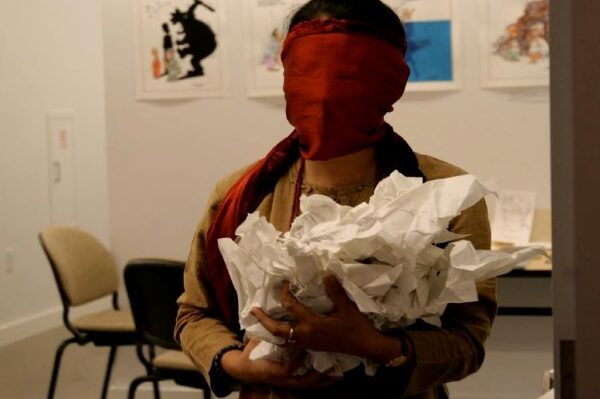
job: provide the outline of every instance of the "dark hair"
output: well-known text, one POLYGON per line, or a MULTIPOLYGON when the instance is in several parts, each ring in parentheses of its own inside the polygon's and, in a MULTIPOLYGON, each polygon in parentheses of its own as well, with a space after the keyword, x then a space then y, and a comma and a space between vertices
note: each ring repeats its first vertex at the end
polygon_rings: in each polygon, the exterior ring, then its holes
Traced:
POLYGON ((405 40, 406 36, 404 28, 400 19, 396 13, 388 6, 379 0, 310 0, 295 11, 290 20, 289 29, 290 30, 300 23, 306 21, 322 17, 359 21, 379 28, 405 40))

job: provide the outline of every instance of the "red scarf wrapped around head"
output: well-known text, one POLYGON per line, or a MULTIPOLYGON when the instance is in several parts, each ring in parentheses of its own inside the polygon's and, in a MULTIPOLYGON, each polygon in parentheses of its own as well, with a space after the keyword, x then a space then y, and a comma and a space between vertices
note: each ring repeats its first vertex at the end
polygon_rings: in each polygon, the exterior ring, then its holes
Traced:
POLYGON ((237 296, 218 247, 217 240, 224 237, 235 238, 235 231, 249 213, 255 211, 265 197, 272 192, 278 180, 301 156, 307 159, 324 160, 349 154, 375 145, 379 168, 386 174, 398 169, 403 175, 423 177, 414 153, 405 141, 384 122, 384 115, 403 94, 410 70, 404 60, 405 41, 377 28, 359 22, 333 19, 307 21, 299 24, 287 36, 282 53, 287 118, 296 130, 277 145, 261 160, 252 166, 230 189, 224 198, 206 235, 206 267, 219 314, 214 316, 222 318, 230 328, 239 332, 237 296))
POLYGON ((284 88, 287 118, 299 134, 302 155, 305 159, 324 160, 349 154, 373 146, 384 136, 384 116, 403 94, 408 80, 410 70, 404 59, 404 42, 396 43, 381 38, 376 31, 361 23, 329 19, 310 21, 297 25, 285 41, 282 52, 282 60, 284 68, 284 88))

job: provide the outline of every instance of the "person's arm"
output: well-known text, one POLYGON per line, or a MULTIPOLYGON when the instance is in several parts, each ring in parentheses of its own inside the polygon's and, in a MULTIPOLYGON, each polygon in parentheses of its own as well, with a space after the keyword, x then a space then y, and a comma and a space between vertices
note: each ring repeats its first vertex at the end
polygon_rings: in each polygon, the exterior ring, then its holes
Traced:
POLYGON ((223 382, 213 378, 215 373, 211 373, 213 362, 218 353, 226 348, 241 345, 240 338, 225 326, 224 322, 215 316, 214 301, 206 288, 209 283, 206 278, 205 261, 205 236, 229 184, 218 184, 209 199, 207 207, 195 233, 184 274, 184 292, 178 300, 179 306, 175 329, 175 338, 186 354, 203 374, 205 378, 215 393, 227 393, 232 387, 222 386, 223 382))
POLYGON ((175 338, 189 358, 202 373, 214 393, 219 397, 226 396, 240 383, 272 385, 298 389, 314 389, 331 384, 337 380, 316 372, 308 373, 302 376, 293 376, 295 369, 299 364, 293 361, 282 363, 267 360, 250 361, 249 354, 257 344, 256 340, 243 345, 239 337, 229 329, 217 315, 215 300, 209 289, 210 281, 206 273, 205 262, 205 249, 206 232, 210 226, 225 194, 241 173, 238 172, 219 183, 209 199, 207 207, 195 234, 184 274, 184 292, 178 300, 179 306, 175 329, 175 338))

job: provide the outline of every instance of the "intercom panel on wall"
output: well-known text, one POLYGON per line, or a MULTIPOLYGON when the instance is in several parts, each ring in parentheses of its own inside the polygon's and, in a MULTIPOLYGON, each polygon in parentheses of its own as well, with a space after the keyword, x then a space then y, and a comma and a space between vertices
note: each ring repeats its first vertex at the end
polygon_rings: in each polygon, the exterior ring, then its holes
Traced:
POLYGON ((72 110, 53 110, 48 112, 47 117, 48 153, 48 164, 50 223, 55 224, 71 224, 76 222, 76 193, 74 137, 74 118, 72 110))

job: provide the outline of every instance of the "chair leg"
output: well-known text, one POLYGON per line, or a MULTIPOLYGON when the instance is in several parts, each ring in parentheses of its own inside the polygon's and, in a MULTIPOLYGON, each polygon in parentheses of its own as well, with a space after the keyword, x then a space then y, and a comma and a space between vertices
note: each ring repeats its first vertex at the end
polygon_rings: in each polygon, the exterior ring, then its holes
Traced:
POLYGON ((206 387, 204 388, 203 389, 203 393, 204 399, 211 399, 211 392, 210 388, 206 387))
POLYGON ((109 357, 104 380, 101 399, 106 399, 112 370, 113 365, 117 350, 117 346, 111 346, 110 348, 109 357))
MULTIPOLYGON (((139 385, 145 382, 147 382, 152 381, 155 386, 155 389, 156 389, 158 385, 157 381, 155 376, 150 375, 148 376, 142 376, 134 379, 130 384, 128 394, 128 399, 134 399, 136 391, 139 385)), ((156 396, 157 391, 155 390, 155 394, 156 396)))
POLYGON ((154 395, 155 399, 160 399, 160 395, 159 382, 158 380, 153 380, 153 385, 154 395))
POLYGON ((78 342, 78 340, 74 337, 67 339, 60 344, 56 351, 54 363, 51 378, 48 394, 48 399, 53 399, 55 391, 58 374, 63 353, 65 349, 69 344, 78 342))
MULTIPOLYGON (((137 349, 138 357, 143 363, 147 373, 148 377, 153 377, 153 367, 151 363, 155 356, 155 349, 153 345, 150 344, 147 346, 148 350, 148 359, 144 356, 143 352, 143 348, 141 345, 137 345, 137 349)), ((156 376, 150 380, 153 382, 153 390, 155 399, 160 399, 160 395, 159 382, 160 378, 156 376)))

